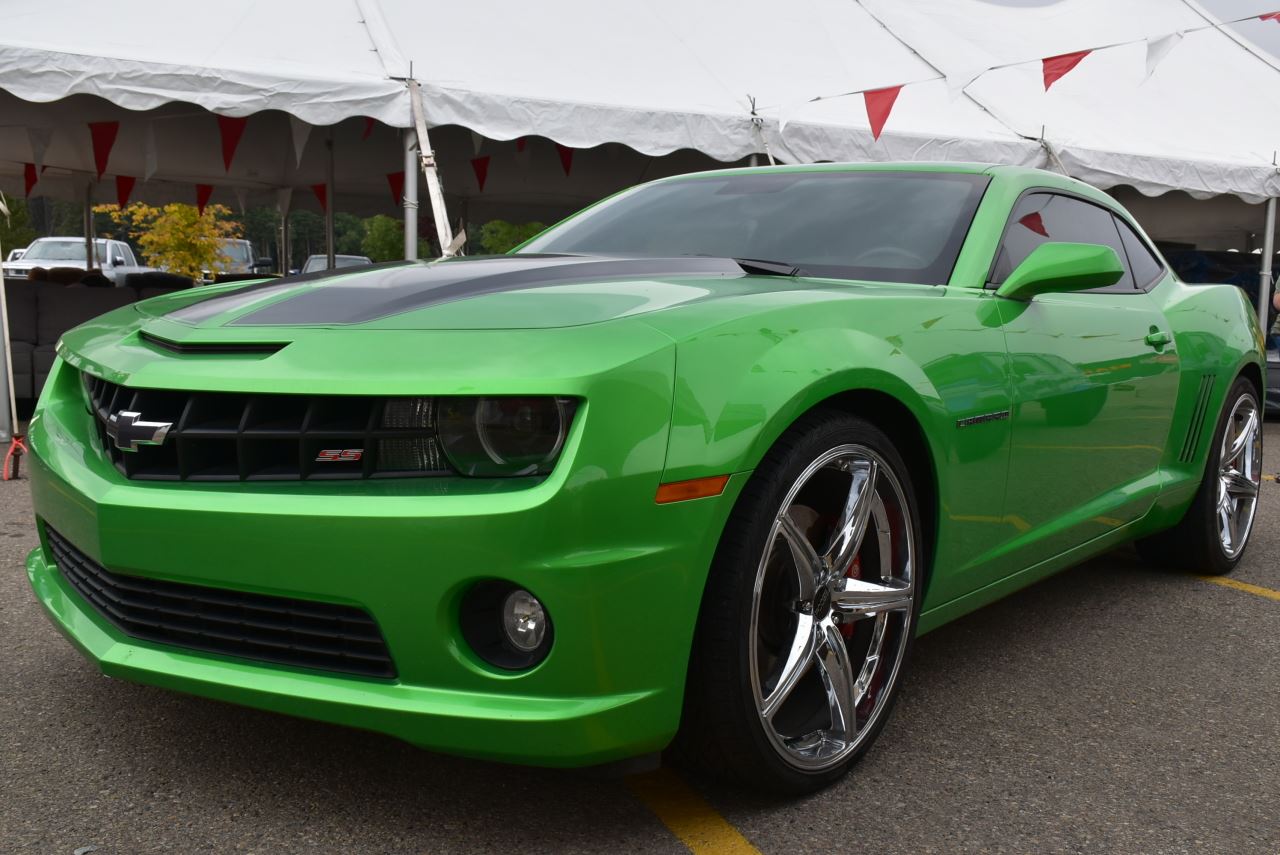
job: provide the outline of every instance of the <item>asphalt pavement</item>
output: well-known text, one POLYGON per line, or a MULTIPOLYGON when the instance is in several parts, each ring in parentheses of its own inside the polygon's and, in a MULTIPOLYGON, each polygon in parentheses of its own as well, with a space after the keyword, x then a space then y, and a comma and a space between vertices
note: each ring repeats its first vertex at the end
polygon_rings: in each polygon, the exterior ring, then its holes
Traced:
MULTIPOLYGON (((1253 541, 1234 579, 1259 587, 1251 592, 1145 567, 1125 549, 1059 575, 919 639, 896 713, 876 746, 845 781, 819 795, 791 802, 767 801, 675 771, 657 796, 633 780, 488 764, 427 753, 384 737, 105 679, 53 630, 28 589, 22 559, 36 543, 26 481, 0 486, 0 853, 272 853, 673 852, 704 851, 927 853, 931 852, 1280 853, 1280 602, 1258 591, 1280 591, 1280 484, 1267 480, 1253 541)), ((1266 424, 1267 473, 1280 472, 1280 423, 1266 424)))

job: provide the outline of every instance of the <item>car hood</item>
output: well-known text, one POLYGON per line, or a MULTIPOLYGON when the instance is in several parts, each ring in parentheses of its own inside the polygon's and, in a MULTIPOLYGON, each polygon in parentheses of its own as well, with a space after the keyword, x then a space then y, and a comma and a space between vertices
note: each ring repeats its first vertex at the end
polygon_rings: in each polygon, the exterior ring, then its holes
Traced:
POLYGON ((793 278, 748 276, 735 261, 718 258, 618 258, 526 255, 430 262, 405 262, 304 275, 224 288, 204 288, 138 304, 138 311, 165 323, 205 331, 216 328, 239 340, 253 337, 253 332, 308 327, 393 330, 540 329, 588 325, 726 296, 802 287, 793 278))

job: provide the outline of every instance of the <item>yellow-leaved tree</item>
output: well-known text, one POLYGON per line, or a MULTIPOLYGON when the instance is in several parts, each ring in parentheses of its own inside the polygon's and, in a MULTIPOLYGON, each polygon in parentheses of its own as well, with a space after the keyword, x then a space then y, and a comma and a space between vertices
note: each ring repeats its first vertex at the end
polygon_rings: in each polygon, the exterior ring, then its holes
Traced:
POLYGON ((190 204, 173 203, 158 207, 135 202, 122 209, 115 205, 100 205, 94 210, 109 214, 112 220, 136 240, 147 265, 195 279, 201 278, 207 272, 220 272, 226 270, 227 262, 219 252, 220 240, 240 237, 240 225, 228 219, 232 212, 223 205, 207 205, 202 215, 190 204))

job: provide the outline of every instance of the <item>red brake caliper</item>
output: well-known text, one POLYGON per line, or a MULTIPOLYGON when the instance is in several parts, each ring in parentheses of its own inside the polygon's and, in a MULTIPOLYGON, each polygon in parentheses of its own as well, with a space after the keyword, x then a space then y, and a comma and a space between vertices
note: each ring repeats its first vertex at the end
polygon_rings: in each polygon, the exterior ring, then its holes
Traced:
MULTIPOLYGON (((854 557, 845 575, 848 578, 860 578, 861 570, 861 565, 860 554, 854 557)), ((839 625, 839 629, 843 637, 847 640, 852 637, 854 629, 854 622, 846 622, 839 625)))

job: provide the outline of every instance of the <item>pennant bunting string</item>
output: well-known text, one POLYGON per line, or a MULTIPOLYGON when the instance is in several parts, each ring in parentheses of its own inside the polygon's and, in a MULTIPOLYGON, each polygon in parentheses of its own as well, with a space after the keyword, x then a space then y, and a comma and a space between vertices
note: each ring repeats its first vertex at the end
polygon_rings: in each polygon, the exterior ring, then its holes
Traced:
POLYGON ((24 164, 24 176, 25 198, 30 198, 33 189, 37 183, 38 179, 38 172, 35 164, 29 162, 24 164))
POLYGON ((313 184, 310 188, 315 196, 320 205, 322 212, 327 212, 328 203, 327 196, 327 186, 323 183, 313 184))
POLYGON ((874 140, 878 140, 900 92, 903 87, 899 86, 867 91, 863 93, 866 111, 874 140))
POLYGON ((117 204, 120 209, 124 209, 128 205, 130 197, 136 182, 136 177, 132 176, 118 175, 115 179, 117 204))
POLYGON ((561 164, 565 175, 569 176, 571 172, 574 158, 574 149, 570 147, 557 143, 556 146, 561 164))
POLYGON ((394 206, 400 207, 403 203, 406 174, 403 170, 396 172, 388 173, 386 176, 392 197, 394 206))
POLYGON ((221 137, 221 144, 222 156, 225 170, 229 172, 230 167, 247 124, 247 117, 229 117, 218 115, 217 120, 221 137))
POLYGON ((107 167, 111 151, 115 143, 119 128, 119 121, 88 122, 90 131, 95 165, 98 180, 100 181, 107 167))
POLYGON ((203 216, 204 210, 208 203, 213 191, 213 185, 207 184, 196 184, 196 204, 199 216, 203 216))
POLYGON ((483 156, 473 157, 470 161, 480 192, 483 193, 487 177, 491 158, 488 154, 483 156))

